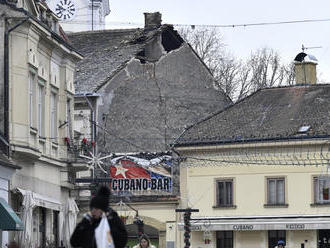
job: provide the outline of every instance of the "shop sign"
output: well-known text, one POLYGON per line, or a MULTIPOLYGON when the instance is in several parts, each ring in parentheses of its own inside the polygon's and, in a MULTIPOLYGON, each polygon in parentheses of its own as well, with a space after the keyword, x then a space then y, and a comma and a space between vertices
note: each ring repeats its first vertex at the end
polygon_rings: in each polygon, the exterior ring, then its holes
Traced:
POLYGON ((109 166, 110 186, 114 195, 123 196, 134 196, 157 195, 171 195, 172 191, 173 181, 172 183, 173 174, 172 170, 173 166, 173 158, 169 155, 163 155, 159 156, 155 155, 151 158, 142 158, 134 156, 120 156, 111 160, 111 165, 109 166))
POLYGON ((305 224, 286 224, 286 229, 299 230, 305 229, 305 224))
POLYGON ((232 228, 234 230, 253 230, 254 228, 254 226, 253 225, 245 224, 239 224, 237 225, 233 225, 232 228))

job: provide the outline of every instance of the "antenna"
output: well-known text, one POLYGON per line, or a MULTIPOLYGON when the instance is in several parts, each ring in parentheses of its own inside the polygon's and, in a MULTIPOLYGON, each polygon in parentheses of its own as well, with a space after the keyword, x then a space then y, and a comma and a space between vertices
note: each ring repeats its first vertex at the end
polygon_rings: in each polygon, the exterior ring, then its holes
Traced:
POLYGON ((302 43, 302 50, 303 52, 308 49, 315 49, 322 48, 322 46, 309 47, 305 47, 302 43))

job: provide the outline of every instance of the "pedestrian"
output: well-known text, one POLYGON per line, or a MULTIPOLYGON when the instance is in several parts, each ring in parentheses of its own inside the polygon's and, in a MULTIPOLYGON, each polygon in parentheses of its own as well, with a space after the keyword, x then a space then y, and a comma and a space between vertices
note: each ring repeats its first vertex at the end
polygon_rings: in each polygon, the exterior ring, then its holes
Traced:
POLYGON ((284 248, 285 246, 285 242, 283 240, 279 240, 277 243, 277 247, 276 245, 275 248, 284 248))
MULTIPOLYGON (((98 189, 96 196, 91 199, 90 204, 90 212, 84 214, 82 221, 78 223, 71 237, 70 242, 72 247, 91 248, 97 248, 95 237, 95 230, 99 224, 102 218, 103 213, 105 213, 109 224, 112 238, 114 242, 115 248, 124 248, 127 242, 127 232, 124 224, 118 215, 116 211, 109 207, 110 191, 108 187, 103 186, 98 189)), ((103 247, 97 247, 100 248, 105 248, 103 247)))
POLYGON ((149 238, 146 234, 142 234, 139 239, 139 244, 136 245, 132 248, 156 248, 155 246, 150 243, 150 239, 149 238))

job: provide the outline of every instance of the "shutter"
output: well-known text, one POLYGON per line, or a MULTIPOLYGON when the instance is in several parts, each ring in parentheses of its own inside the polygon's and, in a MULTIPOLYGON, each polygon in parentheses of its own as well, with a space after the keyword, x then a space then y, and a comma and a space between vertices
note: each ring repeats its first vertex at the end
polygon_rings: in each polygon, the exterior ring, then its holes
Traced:
POLYGON ((276 191, 275 186, 275 180, 273 179, 268 179, 268 204, 275 204, 276 191))
POLYGON ((284 204, 285 202, 285 194, 284 179, 278 179, 277 181, 277 185, 276 185, 277 187, 276 192, 277 196, 276 198, 277 202, 275 203, 280 204, 284 204))

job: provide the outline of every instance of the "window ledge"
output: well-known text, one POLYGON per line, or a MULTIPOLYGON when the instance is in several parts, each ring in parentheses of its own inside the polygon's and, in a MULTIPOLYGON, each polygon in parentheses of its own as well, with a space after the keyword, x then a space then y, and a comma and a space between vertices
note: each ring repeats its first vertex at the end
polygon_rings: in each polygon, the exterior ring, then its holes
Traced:
POLYGON ((330 202, 325 202, 327 203, 313 203, 309 205, 312 207, 319 207, 326 206, 330 206, 330 202))
POLYGON ((39 130, 35 128, 30 126, 30 134, 35 135, 37 135, 38 131, 39 130))
POLYGON ((218 206, 214 206, 211 208, 218 209, 235 209, 238 207, 235 205, 216 205, 218 206))
POLYGON ((288 208, 289 205, 287 204, 264 204, 264 207, 267 208, 288 208))
POLYGON ((46 138, 41 136, 39 136, 39 142, 44 143, 46 142, 46 138))
POLYGON ((52 147, 57 148, 58 148, 58 143, 57 143, 53 141, 51 144, 52 144, 52 147))

